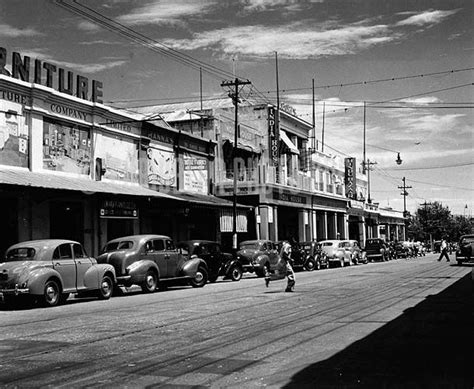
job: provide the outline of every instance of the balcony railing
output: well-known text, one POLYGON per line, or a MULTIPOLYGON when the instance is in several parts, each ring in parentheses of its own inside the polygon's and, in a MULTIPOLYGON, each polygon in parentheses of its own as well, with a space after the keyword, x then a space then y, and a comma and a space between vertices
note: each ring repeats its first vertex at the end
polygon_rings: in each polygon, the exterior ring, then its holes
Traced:
MULTIPOLYGON (((262 184, 278 184, 311 192, 317 191, 331 194, 344 195, 344 189, 343 185, 327 184, 320 182, 316 182, 314 178, 299 170, 294 170, 290 175, 285 168, 280 170, 278 176, 275 167, 269 166, 260 166, 259 168, 245 169, 239 169, 237 172, 237 181, 240 183, 248 182, 253 184, 257 183, 262 184)), ((234 169, 229 169, 224 171, 220 171, 217 175, 218 184, 230 183, 233 182, 234 169)))

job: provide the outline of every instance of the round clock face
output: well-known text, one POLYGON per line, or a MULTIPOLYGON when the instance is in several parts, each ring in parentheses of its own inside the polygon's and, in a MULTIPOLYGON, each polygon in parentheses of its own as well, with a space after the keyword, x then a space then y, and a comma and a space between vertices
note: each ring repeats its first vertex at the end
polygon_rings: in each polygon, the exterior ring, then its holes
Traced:
POLYGON ((149 148, 147 151, 147 155, 149 160, 149 182, 153 184, 170 185, 174 185, 176 178, 176 164, 175 157, 173 152, 169 152, 156 149, 149 148))

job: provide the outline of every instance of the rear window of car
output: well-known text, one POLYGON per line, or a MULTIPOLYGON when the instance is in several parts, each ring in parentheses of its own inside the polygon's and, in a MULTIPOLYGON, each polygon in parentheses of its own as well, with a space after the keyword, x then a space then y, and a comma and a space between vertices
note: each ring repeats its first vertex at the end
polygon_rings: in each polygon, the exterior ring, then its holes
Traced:
POLYGON ((130 249, 134 246, 132 241, 119 241, 117 242, 113 242, 109 243, 104 247, 103 252, 108 252, 120 250, 125 250, 130 249))
POLYGON ((239 247, 241 250, 248 249, 258 249, 259 247, 259 243, 255 242, 251 243, 241 243, 239 247))
POLYGON ((36 250, 34 248, 30 248, 24 247, 26 248, 18 248, 12 249, 7 252, 5 257, 6 261, 13 261, 30 260, 34 260, 36 254, 36 250))

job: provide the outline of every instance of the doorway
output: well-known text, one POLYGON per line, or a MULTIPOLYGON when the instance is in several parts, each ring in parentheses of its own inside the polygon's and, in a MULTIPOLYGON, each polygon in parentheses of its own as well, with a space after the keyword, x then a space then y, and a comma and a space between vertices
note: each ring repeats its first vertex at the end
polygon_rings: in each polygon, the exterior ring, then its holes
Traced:
POLYGON ((78 202, 50 202, 50 238, 55 239, 69 239, 83 243, 83 222, 84 224, 83 215, 84 215, 83 204, 78 202))

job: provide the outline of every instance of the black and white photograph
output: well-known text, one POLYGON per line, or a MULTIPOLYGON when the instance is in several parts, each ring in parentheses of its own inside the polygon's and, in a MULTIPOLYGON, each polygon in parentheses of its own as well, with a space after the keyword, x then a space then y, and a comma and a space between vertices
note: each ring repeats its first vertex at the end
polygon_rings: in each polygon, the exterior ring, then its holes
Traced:
POLYGON ((0 0, 0 231, 0 389, 45 388, 140 388, 404 389, 435 388, 474 389, 474 3, 470 0, 0 0))

